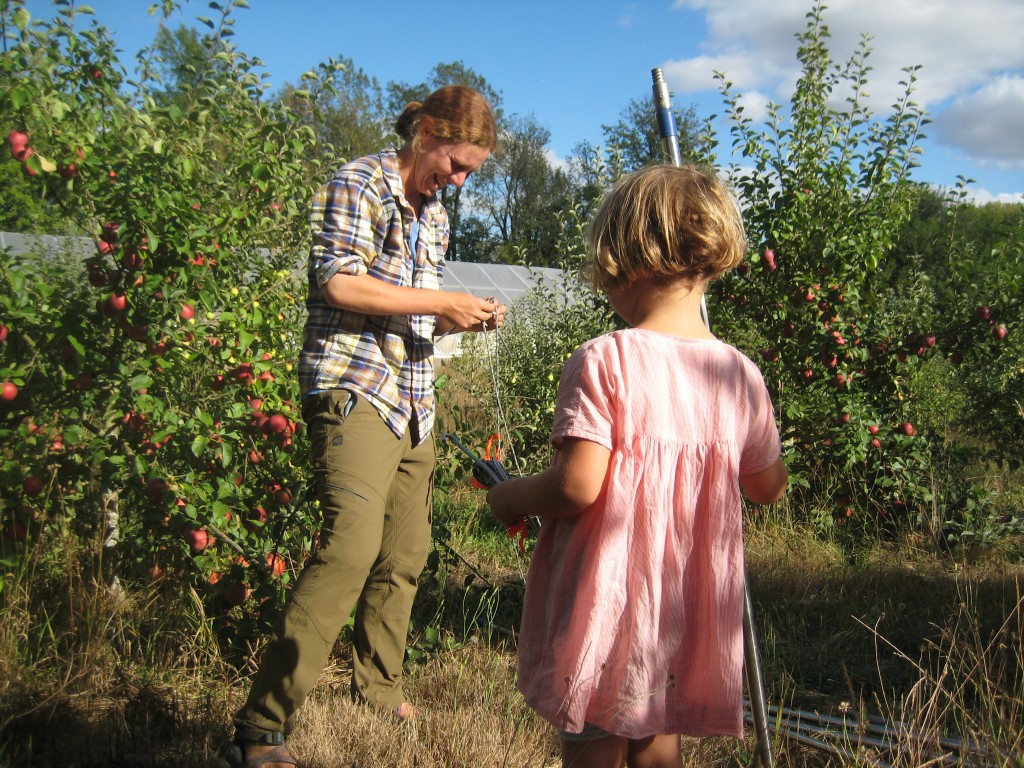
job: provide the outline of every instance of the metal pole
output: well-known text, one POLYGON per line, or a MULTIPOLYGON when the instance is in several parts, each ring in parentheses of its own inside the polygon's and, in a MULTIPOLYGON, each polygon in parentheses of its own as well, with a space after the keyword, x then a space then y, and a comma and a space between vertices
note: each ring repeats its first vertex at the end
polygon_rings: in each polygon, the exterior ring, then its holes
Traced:
MULTIPOLYGON (((679 166, 683 164, 679 146, 677 130, 669 92, 660 67, 652 69, 654 99, 659 130, 663 152, 667 160, 674 165, 679 166)), ((700 309, 700 313, 705 325, 710 328, 709 316, 705 299, 702 295, 700 309)))
MULTIPOLYGON (((743 617, 745 673, 757 741, 757 759, 763 768, 774 768, 774 758, 768 723, 766 699, 761 661, 754 627, 752 601, 744 578, 744 612, 743 617)), ((677 132, 669 93, 661 68, 653 68, 652 72, 654 100, 663 150, 668 161, 677 166, 682 164, 677 132)), ((711 328, 705 301, 702 296, 700 311, 705 327, 711 328)))

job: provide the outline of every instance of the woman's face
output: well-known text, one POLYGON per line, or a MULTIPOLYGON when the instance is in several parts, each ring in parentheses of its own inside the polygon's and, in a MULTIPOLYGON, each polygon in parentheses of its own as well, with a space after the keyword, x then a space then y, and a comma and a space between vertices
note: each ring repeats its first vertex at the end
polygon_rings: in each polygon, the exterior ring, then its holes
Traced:
POLYGON ((407 197, 430 197, 449 185, 461 187, 472 173, 478 170, 490 154, 489 150, 473 144, 443 142, 431 136, 425 136, 421 142, 423 153, 414 154, 408 174, 404 179, 407 197))

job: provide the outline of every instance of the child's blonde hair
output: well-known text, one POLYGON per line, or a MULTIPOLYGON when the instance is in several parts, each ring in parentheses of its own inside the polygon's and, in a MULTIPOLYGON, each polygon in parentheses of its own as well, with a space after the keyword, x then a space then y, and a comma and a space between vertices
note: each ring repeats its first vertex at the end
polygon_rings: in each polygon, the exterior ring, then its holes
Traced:
POLYGON ((726 185, 712 171, 693 166, 655 165, 639 170, 621 179, 606 196, 588 230, 589 259, 584 268, 584 275, 596 288, 606 291, 619 289, 641 277, 674 279, 679 277, 693 284, 710 281, 738 265, 744 256, 747 244, 739 206, 726 185))

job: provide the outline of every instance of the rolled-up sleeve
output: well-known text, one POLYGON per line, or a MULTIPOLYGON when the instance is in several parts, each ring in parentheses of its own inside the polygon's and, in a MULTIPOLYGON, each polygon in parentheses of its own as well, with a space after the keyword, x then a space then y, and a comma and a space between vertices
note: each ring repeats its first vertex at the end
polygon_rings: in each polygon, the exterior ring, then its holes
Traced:
POLYGON ((314 198, 311 215, 312 242, 311 251, 311 270, 320 289, 336 274, 364 275, 379 253, 384 233, 377 230, 383 226, 382 207, 377 191, 363 180, 341 177, 333 180, 320 189, 314 198))

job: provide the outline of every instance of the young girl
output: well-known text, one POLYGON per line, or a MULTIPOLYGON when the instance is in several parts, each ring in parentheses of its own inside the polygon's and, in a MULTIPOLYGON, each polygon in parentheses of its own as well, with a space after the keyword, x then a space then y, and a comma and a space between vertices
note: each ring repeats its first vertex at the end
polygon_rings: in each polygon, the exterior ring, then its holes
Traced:
POLYGON ((519 645, 519 686, 529 704, 561 730, 563 766, 680 766, 680 735, 743 735, 742 700, 744 568, 741 488, 749 500, 764 505, 780 498, 788 483, 772 406, 759 370, 746 356, 712 336, 700 318, 701 298, 709 282, 739 263, 747 246, 739 210, 727 187, 712 174, 696 167, 651 166, 625 178, 608 195, 589 230, 590 279, 630 327, 587 341, 570 357, 561 376, 552 441, 556 453, 552 466, 539 474, 499 483, 488 492, 493 516, 508 526, 528 513, 544 519, 528 578, 519 645))

